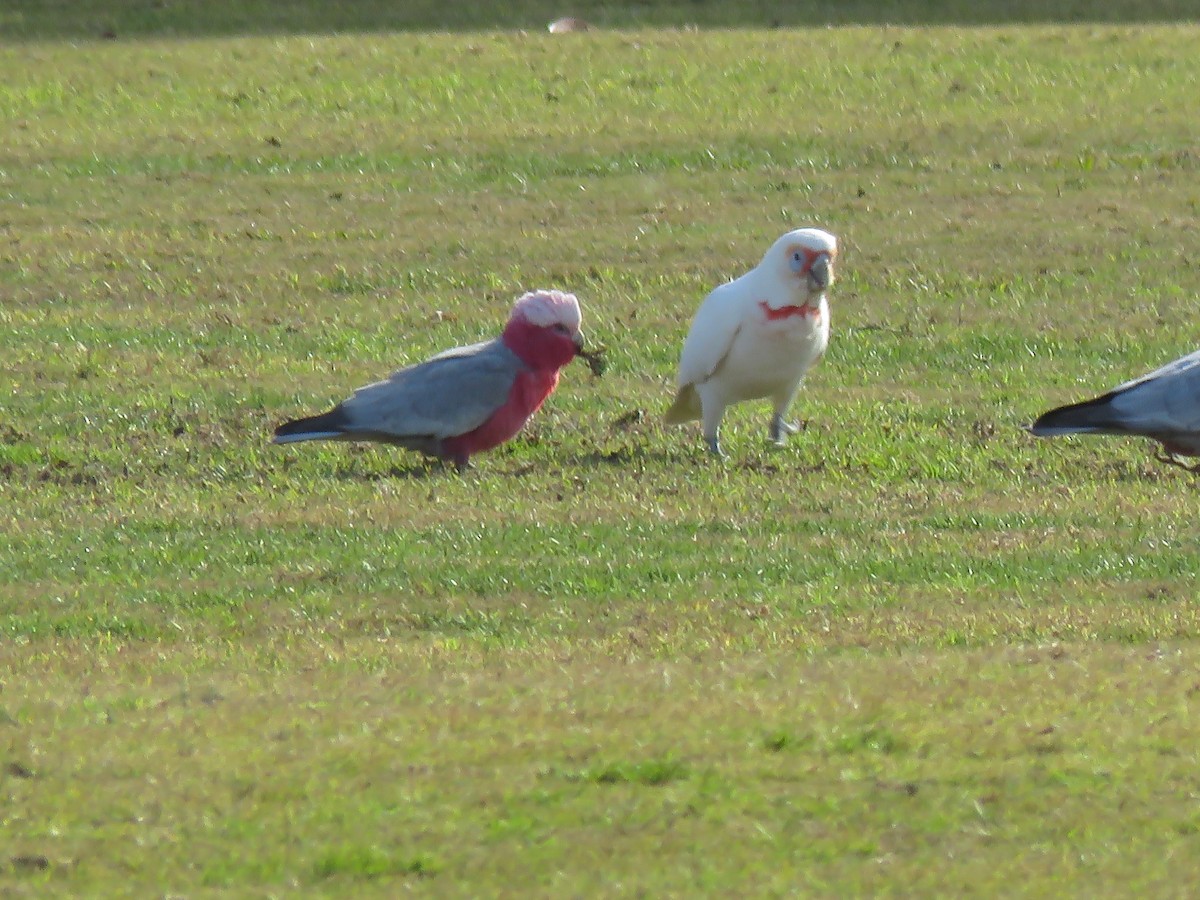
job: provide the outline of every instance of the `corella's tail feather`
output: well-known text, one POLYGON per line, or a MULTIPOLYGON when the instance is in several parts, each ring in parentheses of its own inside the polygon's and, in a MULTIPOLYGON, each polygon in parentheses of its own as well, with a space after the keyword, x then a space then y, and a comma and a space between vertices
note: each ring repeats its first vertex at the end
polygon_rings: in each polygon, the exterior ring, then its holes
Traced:
POLYGON ((287 422, 276 428, 273 443, 282 444, 315 440, 333 440, 346 438, 345 428, 348 423, 345 413, 338 407, 328 413, 287 422))
POLYGON ((1037 436, 1053 436, 1077 433, 1102 433, 1122 430, 1114 421, 1109 396, 1057 408, 1043 414, 1030 426, 1029 432, 1037 436))
POLYGON ((672 405, 665 414, 665 422, 669 424, 679 424, 699 419, 701 415, 701 406, 699 398, 694 386, 690 384, 680 388, 672 405))

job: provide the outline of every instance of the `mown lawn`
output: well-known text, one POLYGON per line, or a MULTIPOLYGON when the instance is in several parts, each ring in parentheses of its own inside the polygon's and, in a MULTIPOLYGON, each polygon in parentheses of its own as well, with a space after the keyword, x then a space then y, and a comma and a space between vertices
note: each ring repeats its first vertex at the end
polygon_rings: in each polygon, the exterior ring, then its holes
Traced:
POLYGON ((1194 477, 1156 463, 1149 443, 1103 439, 1038 442, 1020 429, 1042 409, 1098 392, 1195 348, 1194 306, 1200 279, 1195 117, 1200 29, 1169 3, 1145 11, 1163 24, 1129 24, 1129 11, 958 16, 952 6, 897 5, 896 22, 772 28, 767 7, 749 7, 750 28, 650 29, 651 24, 731 25, 715 4, 671 20, 671 8, 579 9, 607 28, 564 38, 544 34, 549 8, 529 2, 471 31, 421 31, 440 19, 334 19, 305 4, 245 6, 230 22, 180 3, 142 11, 17 3, 0 15, 0 142, 0 889, 15 896, 280 895, 882 895, 1181 896, 1200 875, 1195 698, 1200 693, 1194 477), (516 294, 539 285, 575 290, 611 365, 599 380, 577 365, 523 436, 459 476, 388 448, 268 445, 273 426, 439 349, 494 334, 516 294), (843 246, 830 351, 799 399, 807 428, 780 451, 766 444, 766 408, 739 407, 726 424, 727 463, 708 459, 696 429, 661 426, 686 325, 706 290, 752 265, 780 232, 810 223, 837 233, 843 246))

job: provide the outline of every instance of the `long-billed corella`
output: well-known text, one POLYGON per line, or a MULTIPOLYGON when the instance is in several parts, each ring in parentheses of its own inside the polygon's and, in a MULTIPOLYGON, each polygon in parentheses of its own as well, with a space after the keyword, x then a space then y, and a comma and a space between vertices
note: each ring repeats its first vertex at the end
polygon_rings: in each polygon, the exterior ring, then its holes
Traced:
POLYGON ((778 445, 798 427, 784 419, 807 372, 823 356, 829 342, 830 318, 825 292, 832 283, 838 243, 833 235, 817 228, 801 228, 780 236, 754 269, 710 292, 695 314, 681 354, 676 397, 665 418, 669 424, 701 419, 703 436, 711 453, 722 457, 718 431, 727 406, 744 400, 769 399, 774 407, 768 435, 778 445))

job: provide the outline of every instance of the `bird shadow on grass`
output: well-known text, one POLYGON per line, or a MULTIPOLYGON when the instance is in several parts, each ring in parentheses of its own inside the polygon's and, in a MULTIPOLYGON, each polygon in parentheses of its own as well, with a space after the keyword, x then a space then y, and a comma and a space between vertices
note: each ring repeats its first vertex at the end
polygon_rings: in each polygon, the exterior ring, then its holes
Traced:
POLYGON ((394 480, 421 481, 460 474, 453 464, 413 457, 415 458, 399 460, 392 465, 380 468, 374 467, 368 468, 358 465, 356 461, 337 467, 330 472, 330 477, 340 481, 369 482, 390 481, 394 480))
POLYGON ((690 446, 682 446, 669 450, 622 446, 611 449, 598 450, 573 456, 567 462, 574 466, 593 469, 612 468, 641 468, 648 465, 667 466, 696 470, 721 466, 756 473, 773 473, 810 474, 826 470, 826 461, 777 456, 764 457, 754 454, 742 458, 732 455, 722 460, 714 458, 706 449, 690 446))
POLYGON ((687 462, 689 454, 679 450, 670 451, 649 449, 644 447, 621 446, 610 449, 599 449, 573 456, 569 461, 572 465, 587 468, 642 466, 649 463, 666 464, 681 464, 687 462))
POLYGON ((754 457, 736 461, 734 465, 741 470, 761 474, 769 474, 784 473, 795 476, 819 474, 825 471, 827 467, 825 461, 820 459, 814 460, 795 457, 790 458, 768 459, 754 457))

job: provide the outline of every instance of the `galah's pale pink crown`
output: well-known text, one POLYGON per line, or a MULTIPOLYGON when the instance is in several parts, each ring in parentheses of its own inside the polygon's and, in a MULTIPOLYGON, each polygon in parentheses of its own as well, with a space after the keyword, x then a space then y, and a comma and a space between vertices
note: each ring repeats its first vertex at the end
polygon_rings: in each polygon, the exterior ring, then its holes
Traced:
POLYGON ((581 311, 576 295, 556 290, 537 290, 525 294, 515 302, 512 312, 513 317, 520 316, 535 326, 544 327, 562 324, 569 328, 572 333, 577 332, 581 325, 581 311))

